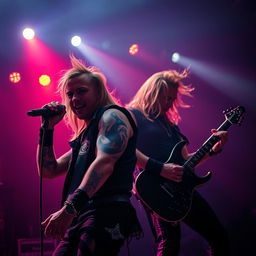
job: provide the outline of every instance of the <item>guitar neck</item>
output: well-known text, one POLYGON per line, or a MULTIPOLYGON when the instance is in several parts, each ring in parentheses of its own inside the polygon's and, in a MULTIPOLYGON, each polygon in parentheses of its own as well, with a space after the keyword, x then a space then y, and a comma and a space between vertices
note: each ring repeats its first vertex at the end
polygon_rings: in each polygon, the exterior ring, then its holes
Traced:
MULTIPOLYGON (((183 164, 183 167, 187 169, 193 169, 203 158, 210 150, 212 148, 214 144, 220 140, 219 137, 212 135, 211 135, 199 149, 183 164)), ((226 131, 232 124, 227 118, 220 126, 217 130, 218 131, 226 131)))

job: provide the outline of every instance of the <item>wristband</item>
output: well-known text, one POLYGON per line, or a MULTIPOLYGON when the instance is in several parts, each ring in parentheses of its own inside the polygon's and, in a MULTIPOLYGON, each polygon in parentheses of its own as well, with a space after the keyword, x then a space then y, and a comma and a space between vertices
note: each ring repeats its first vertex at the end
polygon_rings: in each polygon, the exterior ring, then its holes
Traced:
POLYGON ((87 194, 84 190, 80 189, 76 189, 73 193, 68 196, 67 199, 64 204, 67 205, 71 206, 74 210, 74 212, 77 216, 79 213, 89 200, 89 198, 87 194))
POLYGON ((52 146, 53 144, 53 134, 54 130, 52 129, 46 130, 42 128, 40 128, 39 144, 39 145, 48 146, 52 146))
POLYGON ((75 206, 71 203, 73 202, 65 201, 64 204, 66 206, 65 211, 68 215, 73 215, 78 216, 79 214, 74 207, 75 206))
POLYGON ((209 152, 209 156, 213 156, 218 154, 222 152, 222 149, 221 149, 217 151, 216 152, 211 149, 209 152))
POLYGON ((152 158, 149 158, 146 164, 145 169, 147 171, 153 174, 157 174, 160 175, 161 170, 164 164, 161 162, 152 158))

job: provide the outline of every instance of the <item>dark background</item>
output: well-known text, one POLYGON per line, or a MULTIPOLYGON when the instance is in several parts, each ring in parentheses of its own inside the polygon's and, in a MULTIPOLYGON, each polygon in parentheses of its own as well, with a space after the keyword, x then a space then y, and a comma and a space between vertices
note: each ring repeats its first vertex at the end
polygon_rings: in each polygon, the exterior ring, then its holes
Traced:
MULTIPOLYGON (((109 86, 124 104, 128 102, 146 78, 155 72, 168 69, 176 69, 180 71, 190 65, 191 74, 186 82, 195 86, 194 98, 184 99, 193 107, 181 110, 182 120, 180 124, 181 131, 190 139, 189 151, 196 150, 210 136, 210 129, 218 127, 224 120, 222 111, 232 106, 243 105, 246 109, 246 114, 241 126, 231 126, 229 136, 229 140, 222 154, 212 159, 197 169, 199 175, 209 170, 213 171, 213 179, 199 189, 212 206, 230 234, 232 256, 254 255, 256 220, 256 193, 254 160, 255 155, 256 101, 255 76, 256 38, 256 12, 254 1, 244 0, 192 0, 188 1, 142 0, 119 1, 115 0, 98 0, 90 1, 74 0, 14 1, 0 0, 1 31, 0 52, 1 67, 0 76, 1 113, 0 138, 0 255, 17 255, 17 239, 39 237, 39 185, 35 157, 40 119, 28 117, 25 112, 59 98, 55 93, 60 70, 69 68, 68 56, 71 52, 91 65, 96 65, 107 77, 109 86), (38 39, 35 49, 21 37, 21 32, 26 26, 33 27, 36 31, 38 39), (70 37, 78 33, 85 41, 84 52, 70 45, 70 37), (38 85, 37 76, 43 72, 52 76, 51 86, 43 87, 38 85), (12 71, 20 72, 23 78, 19 84, 10 84, 9 75, 12 71), (138 43, 141 51, 135 56, 128 55, 128 47, 134 43, 138 43), (182 55, 181 62, 175 64, 171 62, 171 54, 177 51, 182 55)), ((44 180, 43 214, 46 218, 50 213, 58 209, 63 182, 63 177, 52 180, 44 180)), ((154 243, 143 210, 137 202, 133 200, 145 232, 144 238, 130 243, 130 255, 153 255, 154 243)), ((183 230, 182 249, 180 255, 205 256, 208 249, 204 240, 186 226, 182 226, 183 230)), ((55 138, 56 152, 58 156, 69 149, 67 142, 70 137, 70 132, 63 122, 56 127, 55 138)), ((120 255, 128 255, 125 245, 120 255)))

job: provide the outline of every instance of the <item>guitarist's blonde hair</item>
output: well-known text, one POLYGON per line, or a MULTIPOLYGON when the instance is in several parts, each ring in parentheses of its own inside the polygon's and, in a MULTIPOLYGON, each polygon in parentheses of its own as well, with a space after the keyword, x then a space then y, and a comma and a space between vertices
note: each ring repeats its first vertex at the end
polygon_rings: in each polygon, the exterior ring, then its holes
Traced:
POLYGON ((159 72, 154 74, 147 79, 137 92, 130 103, 126 105, 126 107, 139 109, 145 116, 146 118, 151 119, 152 115, 156 118, 161 114, 161 106, 158 100, 159 99, 159 95, 162 90, 166 91, 170 85, 177 90, 177 95, 176 99, 172 103, 170 109, 165 113, 168 120, 177 125, 181 118, 177 107, 187 108, 191 106, 185 104, 181 98, 182 95, 191 96, 191 92, 195 89, 189 85, 184 85, 181 80, 185 79, 188 75, 190 70, 186 69, 179 73, 175 70, 168 70, 159 72))

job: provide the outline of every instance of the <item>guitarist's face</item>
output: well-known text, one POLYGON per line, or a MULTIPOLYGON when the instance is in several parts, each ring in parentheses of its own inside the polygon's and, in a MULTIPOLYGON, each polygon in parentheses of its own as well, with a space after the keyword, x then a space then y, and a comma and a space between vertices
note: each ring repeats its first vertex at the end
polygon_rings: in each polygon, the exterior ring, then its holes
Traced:
POLYGON ((169 86, 168 89, 162 89, 159 95, 159 103, 161 107, 162 113, 162 114, 167 112, 172 106, 177 96, 177 88, 173 87, 174 86, 169 86))

